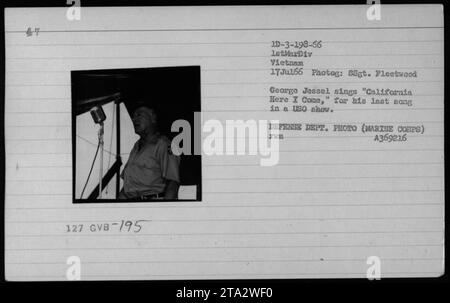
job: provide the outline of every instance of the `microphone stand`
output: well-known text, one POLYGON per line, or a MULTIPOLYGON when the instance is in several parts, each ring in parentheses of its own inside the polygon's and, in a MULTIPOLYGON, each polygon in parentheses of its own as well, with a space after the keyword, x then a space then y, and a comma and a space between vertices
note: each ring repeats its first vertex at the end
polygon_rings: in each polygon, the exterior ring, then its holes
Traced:
POLYGON ((102 197, 102 188, 103 168, 103 163, 104 143, 104 139, 103 141, 104 133, 104 123, 102 122, 100 122, 100 126, 98 134, 99 143, 100 151, 100 161, 99 180, 99 199, 103 198, 102 197))

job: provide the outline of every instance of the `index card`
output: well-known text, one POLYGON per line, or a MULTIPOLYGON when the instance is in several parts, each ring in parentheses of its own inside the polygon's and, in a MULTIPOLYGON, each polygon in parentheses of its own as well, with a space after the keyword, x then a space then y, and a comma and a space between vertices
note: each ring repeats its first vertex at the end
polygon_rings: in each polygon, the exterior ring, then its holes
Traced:
POLYGON ((444 47, 443 8, 439 5, 330 6, 116 7, 81 7, 76 18, 65 8, 6 8, 5 13, 6 72, 5 103, 6 196, 5 201, 5 263, 7 281, 66 280, 122 280, 352 278, 436 277, 444 274, 444 47), (145 112, 144 122, 135 122, 139 98, 162 110, 145 112), (150 155, 142 161, 135 160, 144 141, 150 155), (146 122, 165 130, 150 138, 146 122), (167 199, 170 184, 175 185, 176 195, 167 199), (194 151, 192 155, 176 155, 180 149, 194 151), (99 123, 102 109, 107 119, 99 123), (119 198, 118 191, 129 193, 119 198))

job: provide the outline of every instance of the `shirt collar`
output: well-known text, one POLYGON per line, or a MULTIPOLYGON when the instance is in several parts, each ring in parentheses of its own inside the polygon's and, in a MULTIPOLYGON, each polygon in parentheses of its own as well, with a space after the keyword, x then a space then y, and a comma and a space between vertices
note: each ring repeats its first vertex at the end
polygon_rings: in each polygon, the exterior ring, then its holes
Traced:
POLYGON ((143 146, 144 145, 149 144, 153 144, 157 143, 158 140, 160 136, 160 134, 161 133, 157 132, 155 134, 149 135, 144 138, 140 138, 139 140, 139 144, 143 146))

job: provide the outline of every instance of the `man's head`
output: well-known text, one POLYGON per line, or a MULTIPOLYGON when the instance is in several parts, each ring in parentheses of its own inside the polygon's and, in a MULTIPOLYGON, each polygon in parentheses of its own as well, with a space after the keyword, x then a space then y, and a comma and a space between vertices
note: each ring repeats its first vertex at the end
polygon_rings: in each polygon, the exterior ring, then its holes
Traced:
POLYGON ((135 133, 142 137, 144 137, 149 134, 153 134, 156 130, 157 118, 155 110, 149 107, 145 106, 140 106, 133 112, 132 119, 133 124, 135 131, 135 133))

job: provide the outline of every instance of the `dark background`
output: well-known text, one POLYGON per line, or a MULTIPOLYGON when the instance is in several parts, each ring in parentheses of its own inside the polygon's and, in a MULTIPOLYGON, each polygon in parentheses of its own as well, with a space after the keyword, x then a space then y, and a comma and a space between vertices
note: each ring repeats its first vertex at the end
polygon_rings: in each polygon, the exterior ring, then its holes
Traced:
MULTIPOLYGON (((121 93, 121 98, 131 117, 134 110, 140 106, 145 105, 155 109, 157 113, 159 131, 166 136, 171 139, 179 133, 170 132, 173 121, 180 119, 187 120, 191 126, 191 155, 181 155, 180 170, 181 185, 197 185, 197 200, 201 200, 201 155, 193 155, 194 149, 194 112, 201 112, 200 89, 200 66, 183 66, 179 67, 168 67, 125 69, 92 70, 86 71, 72 71, 71 75, 72 87, 72 101, 73 129, 76 130, 76 116, 92 109, 92 104, 87 105, 83 104, 83 100, 111 95, 117 93, 121 93)), ((76 150, 74 141, 73 151, 76 150)))

